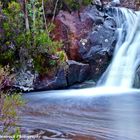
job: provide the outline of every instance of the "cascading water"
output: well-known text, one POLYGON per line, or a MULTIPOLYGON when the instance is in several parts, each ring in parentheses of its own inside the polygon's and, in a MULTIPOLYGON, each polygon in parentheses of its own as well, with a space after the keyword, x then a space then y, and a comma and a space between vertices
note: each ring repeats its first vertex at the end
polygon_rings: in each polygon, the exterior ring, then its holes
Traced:
POLYGON ((133 85, 135 74, 136 69, 138 65, 139 60, 138 56, 138 52, 140 52, 140 13, 129 10, 125 8, 114 8, 115 12, 118 15, 114 15, 116 20, 117 26, 118 39, 115 50, 113 60, 108 69, 106 73, 107 73, 105 77, 104 86, 115 86, 131 88, 133 85))

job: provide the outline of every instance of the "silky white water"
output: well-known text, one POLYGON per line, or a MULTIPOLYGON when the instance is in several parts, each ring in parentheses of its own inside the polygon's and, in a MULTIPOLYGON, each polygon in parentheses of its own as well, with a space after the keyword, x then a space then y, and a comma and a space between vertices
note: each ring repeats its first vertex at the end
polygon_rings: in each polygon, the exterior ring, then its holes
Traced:
POLYGON ((140 61, 139 57, 138 59, 138 54, 140 51, 140 13, 129 10, 125 8, 115 8, 116 13, 115 17, 117 25, 118 40, 116 46, 113 59, 112 62, 107 70, 108 71, 104 82, 104 86, 108 87, 113 86, 125 87, 130 88, 133 86, 136 68, 137 68, 140 61))

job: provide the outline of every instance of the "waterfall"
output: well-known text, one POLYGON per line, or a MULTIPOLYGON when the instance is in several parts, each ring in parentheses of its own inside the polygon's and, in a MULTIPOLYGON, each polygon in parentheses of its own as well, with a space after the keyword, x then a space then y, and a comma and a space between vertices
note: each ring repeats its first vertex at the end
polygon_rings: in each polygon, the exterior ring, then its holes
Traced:
POLYGON ((131 10, 124 8, 114 8, 116 13, 114 18, 116 19, 117 26, 118 40, 116 45, 113 59, 105 75, 104 87, 105 86, 111 86, 126 87, 131 88, 133 85, 135 76, 135 72, 140 60, 140 58, 138 58, 138 54, 140 51, 140 14, 139 12, 135 12, 131 10))

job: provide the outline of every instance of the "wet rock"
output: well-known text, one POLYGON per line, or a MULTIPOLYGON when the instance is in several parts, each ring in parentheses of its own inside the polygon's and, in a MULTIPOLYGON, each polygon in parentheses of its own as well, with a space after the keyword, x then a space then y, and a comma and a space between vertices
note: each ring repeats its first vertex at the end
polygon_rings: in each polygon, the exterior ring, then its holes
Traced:
POLYGON ((34 84, 34 90, 45 90, 60 89, 65 88, 67 87, 67 83, 65 71, 64 69, 60 69, 56 75, 57 76, 55 76, 52 78, 48 78, 47 76, 42 79, 40 79, 38 78, 34 84))
POLYGON ((81 63, 71 60, 70 59, 67 63, 69 68, 68 67, 67 75, 67 79, 68 85, 71 85, 75 83, 80 83, 88 79, 90 74, 90 68, 88 64, 85 64, 81 63))
POLYGON ((69 89, 81 89, 88 88, 92 88, 96 86, 96 83, 93 81, 86 81, 81 83, 75 84, 73 85, 68 88, 69 89))
POLYGON ((93 29, 89 34, 86 39, 87 40, 86 43, 83 43, 82 40, 79 44, 79 52, 81 56, 82 60, 84 63, 88 63, 90 66, 92 75, 90 77, 95 80, 99 80, 98 79, 102 74, 105 70, 110 62, 110 61, 112 58, 116 43, 117 39, 116 32, 115 33, 116 28, 116 24, 114 20, 111 18, 106 18, 102 25, 96 25, 93 29))
POLYGON ((96 45, 92 47, 91 47, 87 54, 85 55, 84 60, 86 60, 88 62, 92 61, 92 62, 97 60, 99 56, 105 55, 105 51, 102 49, 101 45, 96 45))
POLYGON ((26 61, 24 61, 22 60, 24 64, 19 70, 17 70, 15 77, 15 82, 13 86, 15 88, 17 88, 24 91, 30 91, 34 89, 34 82, 38 76, 39 75, 38 73, 34 71, 33 61, 34 60, 30 59, 26 61))
POLYGON ((134 83, 134 87, 136 88, 140 88, 140 65, 136 71, 136 73, 134 83))
POLYGON ((111 30, 115 30, 117 26, 115 21, 116 20, 110 17, 107 17, 105 21, 104 22, 104 27, 111 30))
POLYGON ((21 69, 23 70, 20 70, 16 76, 15 81, 14 87, 24 91, 30 91, 34 89, 33 85, 35 84, 33 84, 35 79, 36 79, 37 75, 37 74, 32 73, 31 71, 26 69, 27 70, 21 69))
POLYGON ((104 20, 104 13, 99 11, 100 10, 97 10, 96 6, 88 6, 84 11, 83 17, 84 16, 86 16, 92 19, 95 25, 98 25, 103 24, 104 20))

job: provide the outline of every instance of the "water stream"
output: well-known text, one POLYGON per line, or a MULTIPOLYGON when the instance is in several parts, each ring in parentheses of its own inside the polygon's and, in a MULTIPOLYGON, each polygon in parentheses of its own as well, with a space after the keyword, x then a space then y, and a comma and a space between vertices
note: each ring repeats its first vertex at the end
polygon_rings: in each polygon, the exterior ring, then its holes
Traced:
POLYGON ((139 62, 140 64, 140 59, 138 56, 139 53, 140 55, 140 43, 139 45, 140 37, 140 14, 139 12, 135 12, 131 10, 129 10, 125 8, 115 8, 116 14, 113 16, 116 16, 116 19, 115 17, 118 29, 117 28, 118 35, 118 39, 113 59, 108 70, 109 71, 106 77, 105 81, 104 86, 115 86, 131 88, 133 86, 135 75, 136 67, 137 69, 139 62))
POLYGON ((27 102, 26 108, 21 111, 22 117, 19 124, 23 134, 29 135, 38 135, 37 140, 65 140, 69 139, 74 140, 140 140, 140 134, 139 136, 140 128, 140 90, 132 88, 134 79, 135 73, 139 59, 137 56, 140 48, 139 44, 140 36, 140 18, 139 13, 135 12, 122 8, 117 8, 115 13, 118 29, 118 40, 113 60, 109 67, 104 75, 104 86, 95 88, 82 89, 78 90, 61 90, 30 93, 23 95, 27 102))

